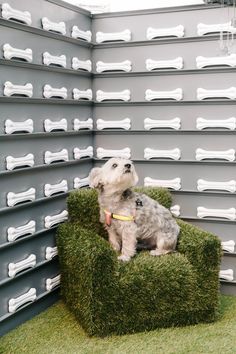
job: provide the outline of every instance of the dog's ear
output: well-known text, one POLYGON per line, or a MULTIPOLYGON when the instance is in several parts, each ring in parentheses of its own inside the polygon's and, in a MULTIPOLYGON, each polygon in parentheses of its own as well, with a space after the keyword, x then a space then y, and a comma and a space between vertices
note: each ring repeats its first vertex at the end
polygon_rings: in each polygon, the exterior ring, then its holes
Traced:
POLYGON ((101 168, 96 167, 91 170, 89 176, 89 184, 91 188, 101 188, 103 184, 102 183, 102 177, 101 168))

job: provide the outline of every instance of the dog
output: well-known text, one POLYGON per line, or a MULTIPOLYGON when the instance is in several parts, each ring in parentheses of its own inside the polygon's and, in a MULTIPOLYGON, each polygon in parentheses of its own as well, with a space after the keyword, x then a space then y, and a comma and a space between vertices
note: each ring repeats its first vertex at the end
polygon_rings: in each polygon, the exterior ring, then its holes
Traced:
POLYGON ((109 241, 114 250, 121 253, 118 259, 122 261, 128 261, 136 254, 138 242, 145 243, 147 248, 152 249, 149 253, 153 256, 159 256, 174 252, 176 247, 179 231, 179 227, 176 221, 172 216, 171 212, 156 201, 144 194, 134 192, 131 188, 135 186, 138 182, 138 177, 133 164, 130 160, 122 158, 111 158, 101 167, 96 167, 92 169, 89 175, 89 183, 91 188, 95 188, 98 192, 98 200, 100 208, 100 221, 104 224, 109 236, 109 241))

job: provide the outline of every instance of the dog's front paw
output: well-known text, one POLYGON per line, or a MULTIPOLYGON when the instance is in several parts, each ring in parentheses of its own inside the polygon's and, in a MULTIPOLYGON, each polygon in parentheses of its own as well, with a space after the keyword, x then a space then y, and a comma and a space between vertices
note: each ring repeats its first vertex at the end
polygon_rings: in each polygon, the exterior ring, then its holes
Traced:
POLYGON ((125 262, 126 262, 130 261, 130 257, 125 255, 120 255, 118 258, 118 260, 125 262))

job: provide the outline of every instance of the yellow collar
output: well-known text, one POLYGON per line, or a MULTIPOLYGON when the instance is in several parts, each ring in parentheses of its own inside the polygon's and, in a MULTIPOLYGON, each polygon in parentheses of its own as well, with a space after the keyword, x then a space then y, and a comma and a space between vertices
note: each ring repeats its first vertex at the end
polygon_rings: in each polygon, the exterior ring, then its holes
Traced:
POLYGON ((111 219, 114 219, 122 221, 134 221, 135 219, 135 217, 133 216, 127 216, 115 214, 108 211, 104 209, 106 224, 108 226, 112 225, 111 224, 111 219))

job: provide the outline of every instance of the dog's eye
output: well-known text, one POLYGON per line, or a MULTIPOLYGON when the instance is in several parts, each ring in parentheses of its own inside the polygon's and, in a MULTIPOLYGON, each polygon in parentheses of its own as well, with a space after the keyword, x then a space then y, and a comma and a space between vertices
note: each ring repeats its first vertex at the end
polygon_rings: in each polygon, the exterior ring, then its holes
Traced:
POLYGON ((116 168, 118 165, 116 163, 111 166, 114 168, 116 168))

